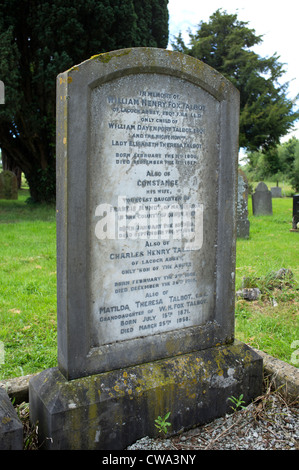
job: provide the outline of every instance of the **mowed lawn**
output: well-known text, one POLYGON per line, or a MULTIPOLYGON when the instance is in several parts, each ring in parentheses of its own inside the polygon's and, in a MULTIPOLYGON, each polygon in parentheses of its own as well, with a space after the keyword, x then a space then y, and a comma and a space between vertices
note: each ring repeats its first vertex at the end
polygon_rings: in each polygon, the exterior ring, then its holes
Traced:
MULTIPOLYGON (((28 190, 21 189, 18 201, 0 201, 0 340, 4 354, 0 366, 0 379, 9 378, 34 373, 57 365, 56 304, 56 232, 55 207, 44 205, 29 205, 25 202, 28 196, 28 190)), ((267 288, 260 300, 253 302, 238 300, 236 304, 236 337, 241 340, 274 356, 291 363, 295 356, 294 342, 299 339, 298 317, 299 303, 298 283, 299 279, 299 233, 290 232, 292 217, 292 198, 273 199, 273 217, 253 217, 251 213, 251 200, 249 200, 250 224, 250 240, 237 240, 236 290, 241 287, 243 276, 250 277, 255 283, 257 278, 266 278, 271 271, 286 268, 291 270, 294 276, 291 282, 272 290, 268 289, 269 285, 263 283, 267 288)))
POLYGON ((290 196, 286 198, 272 198, 273 216, 253 216, 251 197, 248 202, 250 226, 250 238, 246 240, 237 239, 236 284, 236 290, 241 289, 243 277, 249 278, 249 285, 259 287, 263 294, 259 300, 252 302, 237 299, 236 306, 236 334, 237 338, 286 362, 298 367, 299 363, 299 244, 299 233, 291 232, 292 223, 293 200, 290 196), (280 282, 273 279, 272 273, 282 268, 291 270, 293 276, 280 282))
POLYGON ((4 364, 0 364, 0 379, 30 374, 46 368, 56 366, 57 362, 56 319, 56 236, 55 207, 44 205, 29 205, 24 202, 30 196, 26 190, 21 190, 18 201, 0 201, 0 339, 4 344, 4 364))

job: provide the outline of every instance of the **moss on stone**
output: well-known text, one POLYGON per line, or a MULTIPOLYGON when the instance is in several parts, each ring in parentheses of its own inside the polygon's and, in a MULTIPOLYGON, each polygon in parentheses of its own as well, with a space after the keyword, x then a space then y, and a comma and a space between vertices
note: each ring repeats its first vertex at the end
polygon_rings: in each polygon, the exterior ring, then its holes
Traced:
MULTIPOLYGON (((255 352, 242 343, 236 342, 230 345, 217 347, 112 371, 78 379, 67 381, 58 370, 46 371, 39 377, 34 378, 32 382, 37 382, 35 391, 31 394, 33 401, 31 406, 35 407, 35 393, 41 394, 43 406, 48 412, 39 413, 41 436, 51 436, 55 445, 59 446, 62 436, 68 449, 93 449, 122 448, 130 443, 130 439, 135 440, 145 435, 156 436, 158 432, 154 424, 158 416, 163 416, 170 411, 171 432, 178 432, 183 428, 189 428, 226 413, 229 406, 226 402, 229 396, 237 396, 243 393, 247 401, 261 393, 262 377, 262 366, 255 352), (47 423, 42 422, 45 416, 52 416, 47 423)), ((40 406, 41 402, 38 398, 36 406, 40 406)))
POLYGON ((92 57, 88 60, 97 60, 103 63, 109 63, 111 59, 116 58, 118 58, 127 55, 131 52, 132 49, 130 47, 129 49, 125 49, 118 51, 112 52, 114 53, 109 52, 103 53, 97 55, 91 56, 92 57))

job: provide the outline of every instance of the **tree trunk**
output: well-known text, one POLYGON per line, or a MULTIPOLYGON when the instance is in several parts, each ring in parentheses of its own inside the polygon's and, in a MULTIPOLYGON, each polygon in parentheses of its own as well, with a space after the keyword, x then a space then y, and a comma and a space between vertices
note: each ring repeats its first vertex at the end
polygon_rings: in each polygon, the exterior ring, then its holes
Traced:
POLYGON ((33 202, 41 202, 54 203, 56 198, 56 182, 55 161, 45 169, 43 169, 39 166, 30 169, 29 173, 25 173, 26 178, 28 182, 30 190, 30 197, 33 202))

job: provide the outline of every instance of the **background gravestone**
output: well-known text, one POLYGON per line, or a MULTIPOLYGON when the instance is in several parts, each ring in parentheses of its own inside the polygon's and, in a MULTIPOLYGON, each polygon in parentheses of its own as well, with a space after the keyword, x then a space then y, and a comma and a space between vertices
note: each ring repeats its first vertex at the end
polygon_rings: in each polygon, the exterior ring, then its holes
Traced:
POLYGON ((58 368, 46 370, 30 380, 29 394, 31 419, 39 422, 39 438, 45 447, 51 449, 122 449, 142 436, 156 434, 154 419, 171 411, 172 433, 224 415, 231 408, 227 398, 243 393, 246 403, 262 391, 262 359, 247 346, 234 340, 234 293, 239 94, 228 80, 200 61, 176 52, 147 48, 136 48, 116 51, 98 55, 57 77, 57 211, 58 368), (169 218, 163 219, 165 211, 169 218))
POLYGON ((238 171, 238 185, 237 208, 237 238, 249 238, 250 224, 248 217, 248 181, 246 176, 244 172, 240 168, 238 171))
POLYGON ((292 227, 294 230, 298 230, 297 224, 299 224, 299 196, 298 194, 293 196, 293 212, 292 227))
POLYGON ((12 172, 8 170, 6 170, 0 173, 0 199, 14 199, 12 200, 18 199, 18 186, 17 179, 16 175, 12 172))
POLYGON ((282 196, 282 188, 281 188, 277 186, 275 187, 271 187, 271 194, 273 198, 281 198, 282 196))
POLYGON ((253 215, 257 216, 258 215, 272 215, 272 198, 271 191, 269 191, 267 186, 264 182, 260 182, 257 186, 252 196, 252 205, 253 215))

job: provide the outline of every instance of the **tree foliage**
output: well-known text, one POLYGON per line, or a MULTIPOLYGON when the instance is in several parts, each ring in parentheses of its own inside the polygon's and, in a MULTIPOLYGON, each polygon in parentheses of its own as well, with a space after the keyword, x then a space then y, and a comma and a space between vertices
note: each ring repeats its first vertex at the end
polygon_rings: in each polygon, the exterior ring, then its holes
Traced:
POLYGON ((299 191, 299 140, 292 136, 289 140, 277 146, 276 148, 272 148, 265 152, 258 151, 250 152, 247 156, 247 163, 246 170, 250 178, 250 179, 258 181, 267 179, 279 181, 289 181, 295 191, 299 191))
POLYGON ((55 199, 55 131, 56 75, 98 53, 129 47, 146 46, 166 48, 168 43, 168 0, 150 0, 146 2, 139 0, 50 0, 43 1, 32 0, 0 0, 0 79, 5 83, 5 105, 0 106, 0 147, 5 158, 22 169, 28 181, 32 199, 36 201, 55 199))
POLYGON ((233 83, 240 92, 240 146, 251 151, 262 149, 267 150, 276 146, 279 142, 281 137, 289 133, 295 120, 299 118, 299 113, 294 110, 294 104, 287 96, 288 83, 280 85, 280 80, 284 73, 283 65, 279 62, 279 58, 275 53, 272 57, 262 58, 251 49, 262 42, 262 37, 256 35, 255 30, 248 27, 248 22, 239 21, 236 14, 229 14, 218 9, 210 18, 209 22, 200 22, 196 34, 189 33, 190 43, 187 47, 180 32, 172 45, 173 49, 200 59, 221 73, 233 83))

